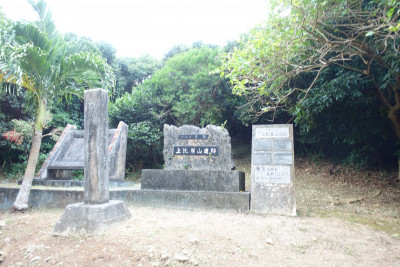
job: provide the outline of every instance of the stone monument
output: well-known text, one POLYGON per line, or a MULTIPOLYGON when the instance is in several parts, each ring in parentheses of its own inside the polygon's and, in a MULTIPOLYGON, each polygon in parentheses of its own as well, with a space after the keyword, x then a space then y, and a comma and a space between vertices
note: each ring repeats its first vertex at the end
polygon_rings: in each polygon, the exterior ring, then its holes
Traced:
POLYGON ((272 214, 296 216, 296 203, 293 182, 295 174, 294 161, 293 136, 293 125, 285 124, 280 125, 253 125, 252 133, 251 186, 251 210, 272 214))
POLYGON ((243 172, 234 170, 235 166, 231 153, 231 141, 228 130, 212 125, 202 128, 190 125, 178 127, 170 125, 164 125, 164 148, 163 152, 165 163, 164 169, 142 169, 141 191, 153 196, 153 201, 163 206, 178 206, 186 208, 212 208, 249 210, 249 193, 245 192, 245 176, 243 172))
POLYGON ((181 190, 198 191, 208 191, 237 192, 244 191, 245 178, 243 172, 233 170, 235 167, 231 154, 231 146, 229 134, 227 130, 213 125, 209 125, 205 128, 201 128, 189 125, 178 127, 171 125, 164 125, 164 153, 165 166, 163 170, 142 170, 142 180, 141 189, 148 189, 181 190))
POLYGON ((100 89, 92 89, 84 92, 84 178, 84 202, 68 205, 54 229, 55 232, 76 231, 83 231, 91 233, 97 232, 103 228, 108 224, 127 218, 131 216, 123 201, 117 201, 109 200, 109 160, 107 151, 108 149, 108 112, 107 108, 108 94, 106 90, 100 89))
MULTIPOLYGON (((46 160, 43 164, 35 180, 68 180, 72 179, 72 170, 84 170, 84 130, 77 130, 75 126, 68 124, 46 160)), ((107 152, 109 155, 109 176, 111 181, 124 181, 125 171, 127 136, 128 127, 125 123, 121 121, 116 129, 107 129, 107 145, 108 147, 107 152)))

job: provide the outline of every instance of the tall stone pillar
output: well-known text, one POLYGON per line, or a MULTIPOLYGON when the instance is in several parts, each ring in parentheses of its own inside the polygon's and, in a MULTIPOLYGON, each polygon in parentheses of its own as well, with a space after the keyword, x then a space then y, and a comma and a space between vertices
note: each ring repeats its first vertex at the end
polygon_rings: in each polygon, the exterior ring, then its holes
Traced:
POLYGON ((109 168, 108 153, 107 149, 108 145, 107 139, 108 123, 108 94, 106 90, 100 89, 92 89, 84 92, 84 173, 85 185, 84 202, 88 204, 96 204, 107 203, 109 200, 109 168))
POLYGON ((131 217, 129 210, 125 206, 123 201, 109 200, 109 167, 107 139, 108 137, 108 113, 107 108, 108 94, 106 90, 100 89, 93 89, 84 92, 84 128, 84 174, 85 178, 84 195, 84 202, 68 205, 61 217, 54 227, 54 232, 70 232, 82 231, 93 233, 101 231, 110 224, 131 217))

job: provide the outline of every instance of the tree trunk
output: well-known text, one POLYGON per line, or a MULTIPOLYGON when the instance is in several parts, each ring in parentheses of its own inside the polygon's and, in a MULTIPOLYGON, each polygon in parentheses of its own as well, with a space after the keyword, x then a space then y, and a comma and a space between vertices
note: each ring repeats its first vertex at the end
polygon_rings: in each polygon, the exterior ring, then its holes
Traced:
POLYGON ((397 163, 399 166, 399 177, 398 175, 399 182, 400 180, 400 156, 397 162, 397 163))
POLYGON ((32 183, 35 173, 36 166, 38 159, 42 138, 42 132, 35 130, 27 165, 24 175, 22 184, 15 201, 13 205, 13 209, 18 211, 22 211, 28 209, 28 201, 31 187, 32 183))
POLYGON ((389 111, 388 117, 391 121, 392 123, 397 137, 400 139, 400 103, 395 106, 391 107, 389 111))
POLYGON ((46 100, 40 100, 39 103, 38 111, 35 123, 35 128, 29 156, 26 169, 24 174, 23 181, 12 209, 15 211, 20 211, 27 210, 29 206, 28 205, 29 196, 32 183, 35 174, 36 166, 38 161, 41 144, 42 138, 42 133, 46 104, 46 100))
MULTIPOLYGON (((398 103, 390 109, 388 116, 392 123, 394 127, 396 135, 400 141, 400 103, 398 103)), ((398 178, 400 181, 400 155, 398 155, 398 178)))

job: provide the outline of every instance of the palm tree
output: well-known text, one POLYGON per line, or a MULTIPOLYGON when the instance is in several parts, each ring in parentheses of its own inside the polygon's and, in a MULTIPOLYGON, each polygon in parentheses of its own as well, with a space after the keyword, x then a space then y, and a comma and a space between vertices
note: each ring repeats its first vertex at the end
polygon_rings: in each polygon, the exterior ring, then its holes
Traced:
POLYGON ((3 29, 0 33, 0 80, 7 85, 13 84, 18 86, 19 90, 25 90, 28 102, 35 112, 34 134, 21 188, 13 205, 14 210, 19 211, 27 209, 30 190, 38 159, 41 144, 45 112, 49 110, 51 103, 63 97, 67 98, 73 94, 82 96, 83 90, 98 87, 108 89, 114 86, 114 76, 111 68, 96 50, 87 43, 66 40, 56 30, 45 1, 39 0, 36 3, 32 0, 27 0, 39 16, 39 20, 35 23, 17 22, 5 22, 3 29))

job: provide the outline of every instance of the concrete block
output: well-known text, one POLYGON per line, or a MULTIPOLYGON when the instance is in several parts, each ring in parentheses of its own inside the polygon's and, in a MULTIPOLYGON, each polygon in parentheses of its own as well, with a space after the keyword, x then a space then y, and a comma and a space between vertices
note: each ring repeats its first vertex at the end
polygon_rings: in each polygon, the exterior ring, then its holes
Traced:
POLYGON ((273 158, 274 158, 273 163, 275 165, 293 165, 294 161, 293 162, 293 157, 292 153, 274 153, 273 158))
MULTIPOLYGON (((248 211, 250 208, 250 192, 216 192, 194 191, 155 190, 137 189, 125 189, 121 188, 110 190, 110 199, 125 201, 126 204, 140 206, 159 207, 163 207, 185 209, 210 209, 233 210, 241 210, 248 211)), ((50 189, 36 189, 32 188, 29 198, 30 207, 37 208, 64 208, 68 205, 75 203, 82 202, 84 198, 84 193, 82 189, 78 190, 71 190, 48 188, 50 189)), ((12 208, 13 203, 18 193, 18 188, 8 188, 0 187, 0 211, 6 211, 12 208)))
POLYGON ((294 188, 293 184, 267 184, 257 183, 252 191, 251 206, 251 210, 254 211, 273 215, 277 215, 296 216, 296 205, 294 188))
POLYGON ((289 151, 291 152, 293 148, 292 143, 293 142, 289 139, 278 139, 273 141, 273 150, 276 151, 289 151))
POLYGON ((272 154, 270 153, 254 153, 253 156, 253 160, 252 164, 258 164, 256 165, 267 164, 272 164, 272 154))
POLYGON ((65 209, 61 217, 54 227, 54 231, 58 233, 69 232, 79 232, 83 231, 87 233, 97 233, 102 231, 107 226, 112 223, 120 221, 131 217, 131 214, 122 201, 111 200, 111 201, 101 204, 87 204, 83 202, 69 205, 65 209))
POLYGON ((239 210, 248 211, 250 208, 250 192, 217 192, 195 191, 162 190, 150 190, 143 189, 139 190, 116 190, 111 192, 114 199, 124 199, 126 203, 139 206, 160 207, 186 209, 197 209, 239 210))
POLYGON ((252 146, 254 151, 272 151, 273 149, 273 141, 271 140, 267 140, 263 139, 265 140, 254 140, 254 142, 252 146))
POLYGON ((195 170, 172 170, 150 169, 143 169, 142 172, 141 189, 164 190, 171 190, 194 191, 207 191, 230 192, 236 192, 245 191, 245 174, 242 172, 234 170, 228 171, 195 170))
MULTIPOLYGON (((49 179, 35 179, 32 181, 32 185, 35 186, 57 187, 83 187, 84 185, 84 181, 82 180, 67 180, 53 179, 55 180, 49 179)), ((134 182, 124 181, 122 181, 118 179, 119 180, 110 180, 109 183, 110 187, 131 187, 135 186, 134 182)), ((18 182, 19 186, 22 182, 22 180, 19 180, 18 182)))

